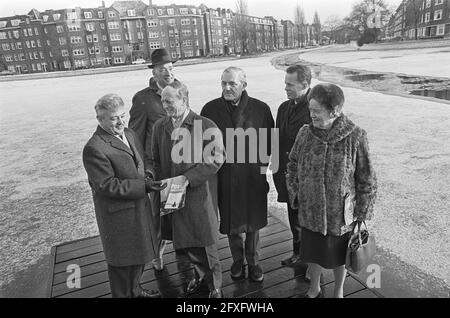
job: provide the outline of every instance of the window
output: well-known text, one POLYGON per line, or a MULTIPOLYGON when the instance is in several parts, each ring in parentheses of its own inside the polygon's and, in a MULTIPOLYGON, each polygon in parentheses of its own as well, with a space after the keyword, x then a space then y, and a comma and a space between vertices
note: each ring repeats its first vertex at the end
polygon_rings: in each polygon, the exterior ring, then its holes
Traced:
POLYGON ((152 16, 155 15, 155 10, 154 9, 150 9, 147 11, 148 15, 152 16))
POLYGON ((13 60, 12 56, 11 55, 7 55, 6 54, 5 59, 7 62, 12 62, 13 60))
POLYGON ((148 36, 150 37, 148 38, 158 38, 159 36, 159 32, 149 32, 148 36))
POLYGON ((14 43, 9 44, 11 45, 11 49, 14 50, 15 50, 15 46, 14 43))
POLYGON ((11 25, 14 26, 19 26, 20 22, 20 20, 16 19, 15 20, 11 20, 11 25))
POLYGON ((426 0, 426 8, 430 8, 431 6, 431 0, 426 0))
POLYGON ((177 57, 177 53, 176 52, 172 52, 171 55, 173 59, 176 59, 177 57))
POLYGON ((30 64, 32 65, 32 70, 35 71, 36 71, 36 68, 34 63, 30 64))
POLYGON ((31 43, 31 47, 34 48, 36 47, 36 44, 34 40, 32 40, 31 43))
POLYGON ((111 18, 116 16, 116 13, 113 11, 108 11, 108 17, 110 17, 111 18))
POLYGON ((63 63, 65 68, 68 69, 72 68, 71 67, 71 65, 70 61, 66 61, 68 60, 64 61, 64 63, 63 63))
POLYGON ((197 36, 198 36, 198 30, 196 29, 194 29, 194 35, 197 36))
POLYGON ((30 48, 30 42, 29 41, 25 41, 27 48, 30 48))
POLYGON ((170 15, 174 15, 174 9, 173 8, 169 8, 168 10, 167 8, 167 14, 170 15))
POLYGON ((116 64, 120 64, 124 63, 123 61, 123 57, 115 57, 114 59, 114 63, 116 64))
POLYGON ((46 27, 44 27, 44 33, 47 34, 48 34, 48 31, 46 27))
POLYGON ((105 29, 105 24, 103 23, 100 24, 101 29, 105 29))
POLYGON ((93 41, 92 35, 88 35, 86 36, 86 40, 88 43, 92 43, 93 41))
POLYGON ((82 40, 80 36, 72 36, 74 37, 70 37, 70 42, 71 44, 75 44, 82 43, 82 40))
POLYGON ((158 25, 158 21, 156 20, 148 20, 147 24, 149 28, 150 27, 157 27, 158 25))
POLYGON ((443 4, 443 0, 436 0, 435 3, 435 5, 439 5, 443 4))
POLYGON ((102 35, 102 39, 103 41, 107 41, 107 36, 106 35, 102 35))
POLYGON ((158 15, 163 15, 163 10, 162 9, 158 9, 158 15))
POLYGON ((158 49, 162 46, 160 46, 160 42, 150 42, 149 45, 150 49, 158 49))
POLYGON ((7 33, 5 32, 0 32, 0 39, 7 39, 7 33))
POLYGON ((438 25, 437 28, 437 33, 435 34, 440 35, 444 35, 445 33, 445 24, 440 24, 442 25, 438 25))
POLYGON ((84 18, 87 19, 91 19, 92 17, 92 12, 84 12, 84 18))
POLYGON ((39 33, 37 27, 34 27, 34 29, 35 35, 39 35, 39 33))
POLYGON ((96 54, 95 53, 95 48, 93 47, 91 47, 87 50, 89 50, 89 54, 92 55, 96 54))
POLYGON ((42 64, 37 63, 36 66, 37 66, 37 70, 40 71, 42 70, 41 65, 42 64))
POLYGON ((192 46, 192 41, 190 40, 183 40, 183 46, 192 46))
POLYGON ((97 34, 93 34, 93 42, 97 42, 96 43, 100 40, 99 39, 97 34))
POLYGON ((46 40, 47 46, 51 46, 50 40, 46 40))
POLYGON ((136 21, 136 26, 137 28, 141 28, 142 26, 142 22, 139 20, 136 21))
POLYGON ((22 49, 22 43, 21 42, 17 42, 16 45, 17 49, 22 49))
POLYGON ((86 30, 91 32, 95 30, 94 23, 85 23, 85 26, 86 30))
POLYGON ((27 29, 23 29, 24 36, 28 37, 28 34, 27 29))
POLYGON ((193 57, 194 55, 194 54, 193 50, 184 50, 183 52, 185 57, 193 57))
POLYGON ((77 13, 75 12, 68 12, 67 14, 67 18, 70 20, 74 20, 77 19, 77 13))
POLYGON ((188 9, 186 8, 180 8, 180 14, 185 15, 189 14, 188 13, 188 9))
POLYGON ((429 22, 430 20, 430 13, 429 12, 425 14, 425 23, 429 22))
POLYGON ((41 47, 41 43, 39 39, 35 40, 37 41, 37 46, 40 47, 41 47))
POLYGON ((61 14, 57 13, 59 14, 53 14, 53 18, 55 21, 59 21, 61 16, 61 14))
POLYGON ((185 36, 191 36, 191 30, 184 30, 183 28, 182 33, 182 35, 185 36))
POLYGON ((116 53, 123 52, 123 47, 119 46, 113 46, 112 48, 112 52, 116 53))
POLYGON ((137 15, 136 14, 136 13, 134 9, 132 10, 127 10, 127 15, 132 17, 137 15))
POLYGON ((29 59, 32 60, 34 59, 33 56, 32 52, 27 53, 29 54, 29 59))
POLYGON ((48 15, 43 15, 42 18, 43 18, 43 22, 47 22, 49 17, 48 15))
POLYGON ((85 55, 85 53, 84 49, 74 49, 73 51, 73 55, 76 56, 81 56, 85 55))
POLYGON ((62 37, 60 37, 59 40, 60 45, 65 45, 67 42, 66 38, 62 37))
POLYGON ((69 32, 76 32, 81 30, 81 29, 80 25, 75 23, 72 23, 68 25, 69 32))
POLYGON ((53 54, 50 50, 49 55, 51 57, 53 57, 53 54))
POLYGON ((111 30, 115 29, 119 29, 120 27, 120 22, 116 21, 112 21, 114 22, 108 22, 108 29, 112 29, 111 30))
POLYGON ((434 18, 435 22, 437 20, 441 20, 442 18, 442 16, 443 10, 436 10, 434 13, 434 18))
POLYGON ((193 19, 192 22, 193 25, 197 25, 197 20, 195 19, 193 19))
POLYGON ((100 52, 100 47, 96 46, 95 47, 95 52, 96 54, 100 54, 101 50, 100 52))
POLYGON ((168 20, 169 26, 175 26, 176 24, 176 20, 174 19, 170 19, 168 20))
POLYGON ((29 36, 33 36, 33 32, 32 28, 28 28, 28 32, 29 36))
POLYGON ((181 25, 190 25, 190 19, 181 19, 181 25))
POLYGON ((110 34, 110 40, 113 41, 120 41, 121 39, 121 34, 119 33, 114 33, 110 34))
POLYGON ((57 33, 63 33, 64 31, 64 29, 62 25, 58 25, 57 28, 57 33))
POLYGON ((105 53, 109 52, 109 48, 108 47, 104 47, 104 52, 107 52, 105 53))
POLYGON ((102 20, 103 16, 103 12, 102 11, 98 11, 98 18, 101 18, 102 20))
POLYGON ((42 51, 40 51, 39 54, 41 59, 44 59, 44 55, 42 51))

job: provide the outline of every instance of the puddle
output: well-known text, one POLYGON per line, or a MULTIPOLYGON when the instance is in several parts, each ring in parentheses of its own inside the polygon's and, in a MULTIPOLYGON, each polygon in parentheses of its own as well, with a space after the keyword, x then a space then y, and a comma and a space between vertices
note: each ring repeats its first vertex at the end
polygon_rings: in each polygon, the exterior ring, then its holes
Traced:
POLYGON ((384 79, 385 74, 360 74, 356 75, 351 75, 346 77, 352 81, 359 82, 376 80, 380 80, 384 79))
POLYGON ((410 92, 410 94, 419 96, 430 97, 441 99, 450 100, 450 89, 439 90, 439 89, 434 90, 426 89, 417 89, 419 90, 414 90, 410 92))

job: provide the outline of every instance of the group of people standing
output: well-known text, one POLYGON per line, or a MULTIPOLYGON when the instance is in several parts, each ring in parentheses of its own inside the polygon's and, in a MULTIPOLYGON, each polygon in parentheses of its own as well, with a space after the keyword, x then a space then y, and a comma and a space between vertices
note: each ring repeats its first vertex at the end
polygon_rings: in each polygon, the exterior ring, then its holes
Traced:
MULTIPOLYGON (((371 218, 376 192, 376 177, 370 160, 366 133, 342 113, 344 98, 342 90, 336 85, 320 84, 311 89, 311 70, 305 65, 295 65, 286 69, 285 88, 289 100, 281 105, 275 122, 268 105, 248 95, 246 74, 241 68, 231 67, 224 70, 221 77, 222 96, 207 103, 199 115, 190 109, 188 87, 174 77, 174 63, 166 49, 157 49, 152 54, 152 76, 149 86, 135 95, 130 113, 129 128, 125 128, 127 115, 122 98, 112 93, 103 97, 95 105, 99 127, 83 149, 83 160, 93 195, 97 221, 106 259, 112 297, 162 297, 159 291, 143 289, 140 284, 145 265, 151 261, 156 272, 164 270, 164 248, 171 240, 175 250, 188 258, 194 268, 194 278, 187 283, 186 295, 196 294, 203 286, 209 288, 209 298, 222 298, 222 272, 217 244, 220 233, 227 235, 233 262, 229 271, 232 279, 246 279, 259 283, 264 281, 264 271, 260 263, 260 230, 267 226, 269 185, 263 169, 269 167, 269 161, 261 160, 240 162, 237 158, 243 150, 248 159, 249 144, 230 153, 227 148, 237 146, 226 137, 229 129, 265 131, 270 134, 274 128, 279 128, 279 168, 273 176, 278 193, 278 201, 287 203, 290 227, 293 235, 293 255, 281 261, 285 267, 307 262, 311 284, 305 298, 321 297, 320 278, 322 269, 333 269, 336 280, 334 297, 342 297, 345 274, 345 251, 353 223, 371 218), (162 181, 170 178, 187 189, 184 208, 169 215, 160 216, 159 192, 168 185, 162 181), (200 124, 202 134, 214 128, 219 134, 209 140, 202 140, 202 160, 173 161, 173 145, 181 143, 186 150, 197 142, 194 126, 200 124), (179 134, 181 128, 191 134, 179 134)), ((270 157, 270 136, 265 140, 257 140, 257 144, 267 142, 270 157)), ((269 134, 256 134, 259 139, 269 134)))

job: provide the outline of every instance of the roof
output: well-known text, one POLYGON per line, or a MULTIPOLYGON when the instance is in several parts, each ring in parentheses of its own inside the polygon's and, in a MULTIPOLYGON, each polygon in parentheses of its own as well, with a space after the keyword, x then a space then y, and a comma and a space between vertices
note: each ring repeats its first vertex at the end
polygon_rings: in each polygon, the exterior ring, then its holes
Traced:
POLYGON ((116 1, 110 6, 115 9, 119 12, 120 16, 128 16, 127 11, 130 10, 136 10, 136 14, 143 13, 148 7, 146 4, 139 0, 135 1, 116 1))

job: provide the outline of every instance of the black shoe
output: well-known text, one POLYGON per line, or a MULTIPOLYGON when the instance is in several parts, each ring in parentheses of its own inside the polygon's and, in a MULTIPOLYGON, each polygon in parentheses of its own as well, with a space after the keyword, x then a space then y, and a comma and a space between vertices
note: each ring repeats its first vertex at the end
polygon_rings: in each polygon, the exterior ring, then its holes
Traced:
POLYGON ((223 298, 223 291, 222 293, 221 289, 214 289, 216 290, 212 290, 209 294, 209 297, 207 298, 223 298))
POLYGON ((162 298, 162 296, 160 292, 158 291, 150 290, 140 289, 139 294, 136 296, 134 297, 139 298, 162 298))
POLYGON ((249 279, 255 282, 262 282, 264 279, 264 275, 262 267, 258 264, 259 265, 249 265, 249 279))
POLYGON ((230 272, 230 274, 233 280, 236 280, 245 278, 245 267, 243 263, 244 262, 234 262, 231 267, 230 272))
POLYGON ((189 283, 186 290, 186 294, 188 295, 192 295, 198 293, 200 289, 206 285, 206 283, 204 280, 193 278, 189 283))
POLYGON ((298 254, 294 254, 289 257, 281 261, 281 265, 290 267, 295 265, 296 264, 300 262, 300 255, 298 254))

